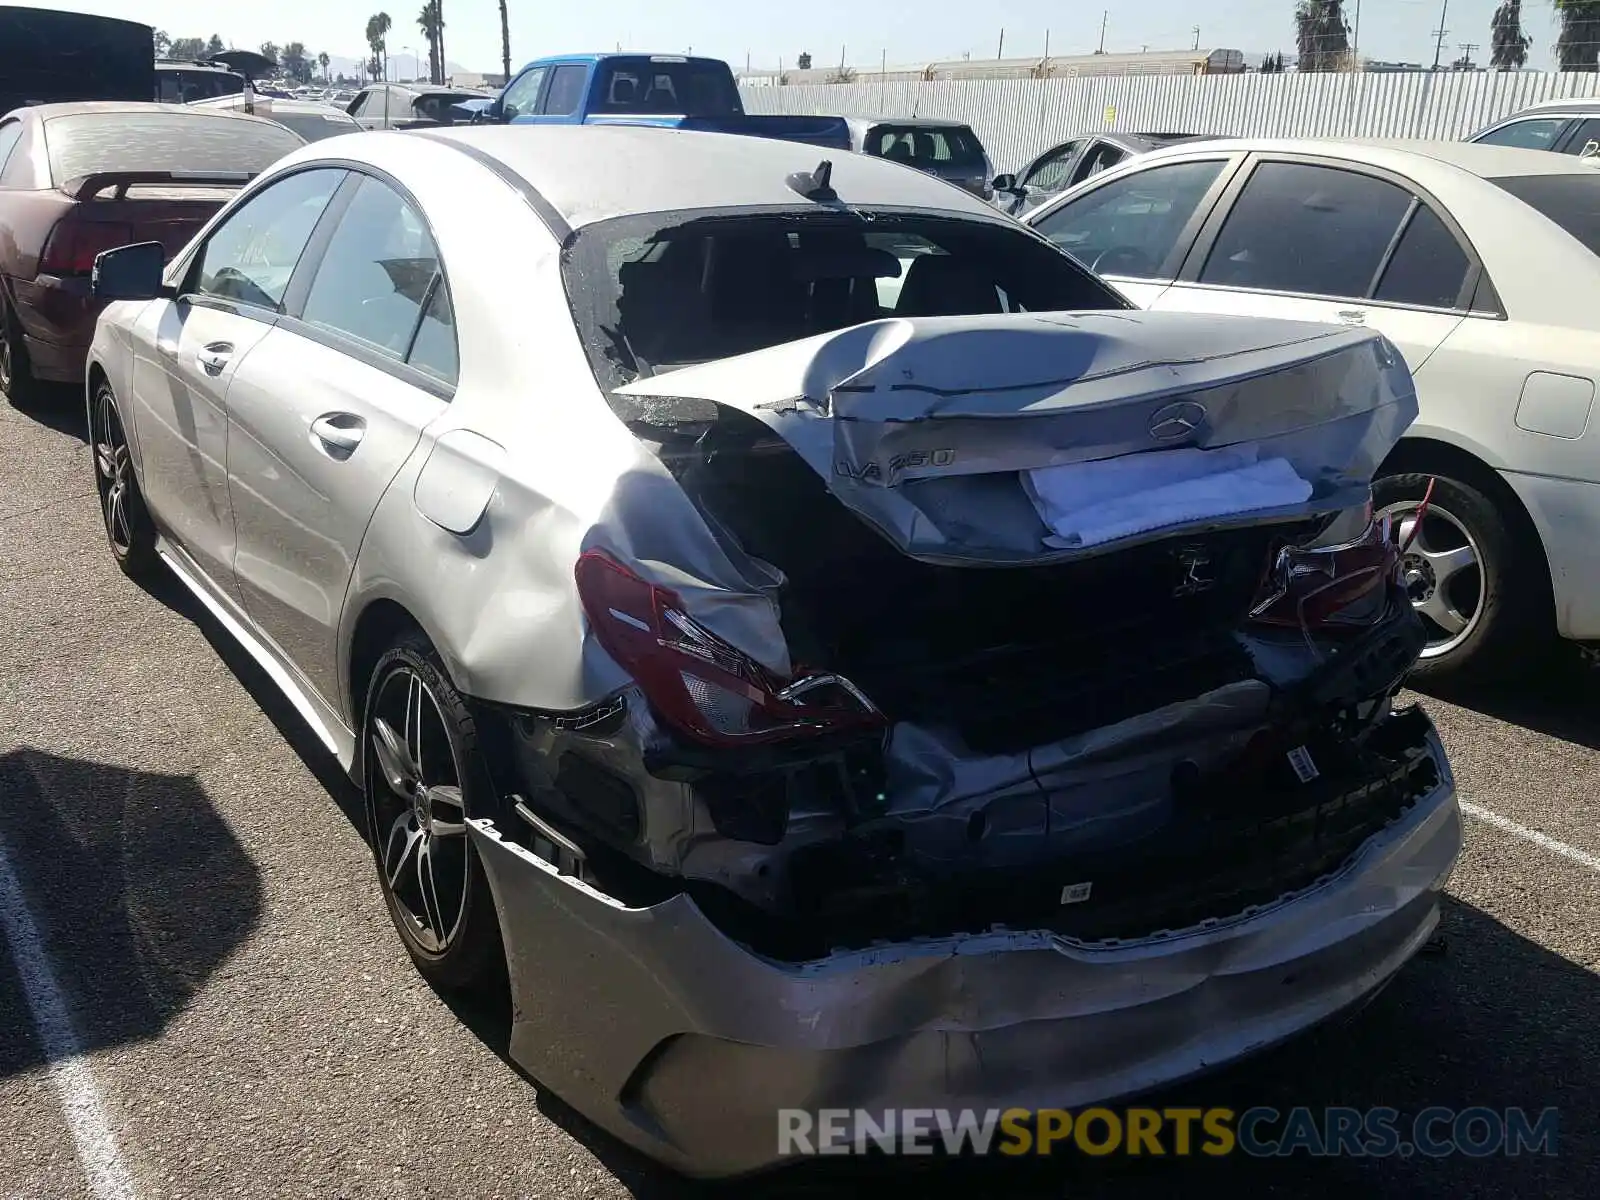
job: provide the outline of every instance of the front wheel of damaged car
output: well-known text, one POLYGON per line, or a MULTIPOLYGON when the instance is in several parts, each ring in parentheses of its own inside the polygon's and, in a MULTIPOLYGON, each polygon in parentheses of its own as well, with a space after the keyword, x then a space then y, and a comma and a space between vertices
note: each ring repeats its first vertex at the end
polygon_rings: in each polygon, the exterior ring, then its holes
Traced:
POLYGON ((494 986, 504 976, 504 958, 492 896, 466 826, 467 817, 483 815, 494 793, 481 760, 474 719, 445 673, 436 652, 421 635, 407 635, 380 658, 370 678, 362 732, 363 780, 373 857, 390 916, 420 973, 432 984, 445 990, 476 990, 494 986))
POLYGON ((1374 508, 1394 519, 1398 541, 1405 547, 1401 565, 1402 581, 1427 630, 1428 641, 1412 674, 1420 682, 1441 682, 1491 674, 1504 668, 1537 627, 1538 598, 1548 590, 1535 575, 1537 555, 1522 552, 1500 507, 1475 486, 1450 478, 1417 473, 1389 476, 1374 483, 1374 508))

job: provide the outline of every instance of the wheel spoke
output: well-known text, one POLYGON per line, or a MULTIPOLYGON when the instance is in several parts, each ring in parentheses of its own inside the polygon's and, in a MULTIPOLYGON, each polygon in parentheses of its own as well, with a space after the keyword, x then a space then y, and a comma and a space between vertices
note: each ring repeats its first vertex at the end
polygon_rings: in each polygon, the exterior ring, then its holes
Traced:
POLYGON ((1416 544, 1411 541, 1417 525, 1417 515, 1413 510, 1401 518, 1398 524, 1398 531, 1397 544, 1406 547, 1409 541, 1413 550, 1416 544))
POLYGON ((121 547, 127 547, 131 540, 128 530, 125 507, 124 490, 119 484, 114 484, 108 493, 107 500, 107 517, 108 531, 114 543, 121 547))
POLYGON ((411 814, 409 810, 397 817, 391 826, 385 846, 384 862, 390 891, 394 890, 402 872, 418 847, 424 840, 422 831, 411 825, 411 814), (396 843, 403 838, 403 842, 396 857, 395 852, 396 843))
POLYGON ((1420 552, 1434 570, 1436 588, 1443 588, 1450 579, 1461 571, 1477 565, 1477 553, 1470 543, 1449 550, 1437 551, 1424 549, 1420 552))
POLYGON ((108 444, 102 443, 95 446, 96 467, 101 476, 108 482, 114 480, 114 449, 108 444))
POLYGON ((450 932, 445 928, 433 867, 431 846, 426 839, 416 857, 418 882, 425 923, 433 932, 442 950, 450 932))
POLYGON ((409 803, 412 797, 412 784, 418 777, 416 767, 404 742, 388 723, 381 718, 376 718, 373 723, 373 746, 386 783, 391 790, 409 803))
POLYGON ((1466 628, 1469 618, 1465 616, 1451 603, 1443 589, 1436 587, 1428 597, 1416 605, 1417 611, 1432 621, 1448 634, 1454 636, 1466 628))
POLYGON ((414 772, 413 778, 419 781, 423 780, 422 741, 422 710, 423 694, 421 679, 413 674, 408 676, 408 689, 405 720, 406 737, 405 742, 414 772))

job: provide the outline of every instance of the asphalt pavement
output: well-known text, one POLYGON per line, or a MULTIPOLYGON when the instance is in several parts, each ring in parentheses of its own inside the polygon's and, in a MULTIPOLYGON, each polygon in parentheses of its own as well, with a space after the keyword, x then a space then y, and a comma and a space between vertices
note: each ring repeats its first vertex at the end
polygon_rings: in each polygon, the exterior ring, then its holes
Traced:
POLYGON ((1540 668, 1515 688, 1424 702, 1442 729, 1469 812, 1466 851, 1450 887, 1438 952, 1418 958, 1359 1016, 1163 1099, 1165 1103, 1273 1105, 1562 1109, 1555 1157, 1086 1159, 826 1163, 710 1190, 674 1181, 598 1133, 503 1058, 508 1014, 496 1006, 452 1007, 414 974, 382 909, 351 788, 257 668, 175 584, 146 592, 118 574, 104 546, 76 396, 68 393, 27 414, 0 404, 0 914, 0 1197, 519 1197, 880 1195, 902 1187, 983 1195, 1160 1197, 1207 1184, 1279 1196, 1581 1196, 1600 1161, 1600 1132, 1590 1102, 1600 1070, 1600 701, 1586 676, 1540 668))

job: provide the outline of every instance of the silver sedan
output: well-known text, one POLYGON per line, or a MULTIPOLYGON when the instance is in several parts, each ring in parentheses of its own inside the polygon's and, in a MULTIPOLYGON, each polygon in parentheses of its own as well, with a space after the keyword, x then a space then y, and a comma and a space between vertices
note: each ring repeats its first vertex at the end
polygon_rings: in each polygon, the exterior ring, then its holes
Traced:
POLYGON ((1428 938, 1461 835, 1450 770, 1426 715, 1391 703, 1425 636, 1398 580, 1399 547, 1371 504, 1370 477, 1417 411, 1409 373, 1390 342, 1367 330, 1138 312, 1044 239, 940 181, 884 161, 764 140, 623 126, 474 129, 339 137, 297 150, 252 184, 168 264, 153 244, 101 255, 94 286, 109 301, 88 360, 94 471, 112 552, 129 574, 170 569, 261 665, 365 793, 377 878, 404 946, 436 986, 513 989, 512 1057, 612 1134, 688 1173, 725 1176, 769 1165, 779 1151, 777 1109, 1071 1105, 1126 1096, 1221 1064, 1362 1003, 1428 938))

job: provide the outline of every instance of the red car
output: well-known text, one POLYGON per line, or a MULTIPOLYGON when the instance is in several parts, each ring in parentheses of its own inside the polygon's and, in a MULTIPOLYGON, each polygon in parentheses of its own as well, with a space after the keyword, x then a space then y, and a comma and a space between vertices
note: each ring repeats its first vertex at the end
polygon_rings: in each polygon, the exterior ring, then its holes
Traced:
POLYGON ((138 102, 40 104, 0 116, 0 392, 21 403, 40 381, 80 383, 100 304, 90 295, 90 276, 97 253, 124 244, 158 240, 174 255, 238 188, 283 155, 305 144, 299 136, 275 122, 247 115, 138 102))

